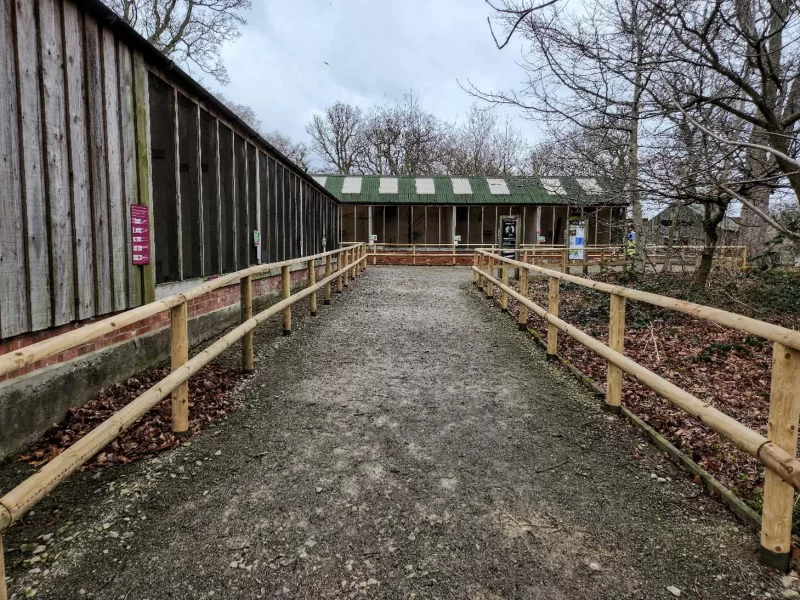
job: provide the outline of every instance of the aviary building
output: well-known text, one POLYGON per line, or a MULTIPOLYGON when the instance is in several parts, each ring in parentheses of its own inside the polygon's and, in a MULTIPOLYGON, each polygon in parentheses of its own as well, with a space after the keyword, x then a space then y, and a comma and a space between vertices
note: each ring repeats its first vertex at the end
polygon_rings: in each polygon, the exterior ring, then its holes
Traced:
POLYGON ((621 244, 624 234, 626 203, 613 195, 598 178, 564 177, 509 177, 503 178, 439 176, 431 177, 353 176, 329 175, 313 178, 340 202, 339 223, 340 241, 345 242, 368 242, 372 235, 378 244, 477 245, 495 243, 501 215, 514 215, 520 218, 520 243, 527 244, 564 245, 567 238, 569 219, 584 219, 587 245, 621 244))

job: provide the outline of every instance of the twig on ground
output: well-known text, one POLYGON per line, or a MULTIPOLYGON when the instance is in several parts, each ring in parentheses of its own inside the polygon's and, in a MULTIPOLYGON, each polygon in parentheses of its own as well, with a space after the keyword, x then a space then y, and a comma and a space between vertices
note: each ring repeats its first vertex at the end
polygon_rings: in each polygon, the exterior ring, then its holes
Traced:
POLYGON ((658 349, 656 340, 653 329, 652 322, 650 322, 649 325, 651 335, 654 345, 657 361, 659 364, 660 362, 660 355, 658 349))
POLYGON ((552 470, 564 465, 565 464, 569 462, 569 458, 561 462, 551 466, 541 469, 535 471, 533 472, 537 474, 552 470))

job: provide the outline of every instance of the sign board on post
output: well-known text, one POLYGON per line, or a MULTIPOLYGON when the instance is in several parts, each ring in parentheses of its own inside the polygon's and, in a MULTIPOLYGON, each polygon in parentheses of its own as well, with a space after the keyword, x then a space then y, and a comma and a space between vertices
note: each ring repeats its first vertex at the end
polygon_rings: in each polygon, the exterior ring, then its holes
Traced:
POLYGON ((379 237, 375 234, 370 234, 369 237, 369 244, 371 245, 375 245, 377 241, 377 237, 379 237))
POLYGON ((149 213, 147 206, 133 204, 131 207, 131 212, 130 216, 131 222, 132 265, 146 265, 150 264, 150 236, 149 213))
POLYGON ((516 250, 518 246, 518 241, 519 219, 515 216, 502 216, 501 219, 499 237, 500 253, 504 258, 516 259, 516 250))
POLYGON ((578 219, 570 219, 569 224, 569 260, 583 260, 584 256, 585 236, 585 223, 584 219, 576 218, 578 219))
POLYGON ((458 244, 461 242, 461 238, 462 239, 460 235, 454 235, 453 240, 454 240, 454 244, 458 244))
POLYGON ((253 230, 253 243, 256 250, 256 254, 257 262, 260 263, 261 261, 261 244, 260 242, 261 238, 259 230, 253 230))

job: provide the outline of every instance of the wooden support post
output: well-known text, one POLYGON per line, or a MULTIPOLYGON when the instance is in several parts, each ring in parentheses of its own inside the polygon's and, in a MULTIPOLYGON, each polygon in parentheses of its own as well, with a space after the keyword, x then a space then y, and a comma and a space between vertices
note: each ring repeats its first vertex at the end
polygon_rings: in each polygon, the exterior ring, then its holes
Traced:
POLYGON ((345 252, 340 252, 337 256, 337 269, 340 273, 337 279, 337 293, 342 293, 344 284, 344 273, 340 272, 344 268, 345 252))
MULTIPOLYGON (((527 330, 528 307, 519 302, 518 326, 519 330, 523 331, 527 330)), ((523 268, 524 269, 520 269, 519 278, 519 286, 520 294, 527 298, 528 298, 528 270, 523 268)))
POLYGON ((456 264, 456 249, 457 245, 454 241, 453 246, 452 254, 453 256, 452 261, 452 265, 455 266, 456 264))
MULTIPOLYGON (((798 426, 798 419, 800 415, 800 352, 776 342, 773 345, 773 361, 767 438, 794 458, 797 452, 798 426)), ((761 547, 759 553, 759 559, 761 563, 788 573, 791 563, 791 531, 794 502, 794 489, 770 469, 766 469, 762 513, 761 547)))
MULTIPOLYGON (((290 266, 286 265, 281 268, 282 292, 282 298, 287 299, 291 296, 290 266)), ((291 306, 287 306, 283 311, 283 335, 288 337, 291 333, 292 327, 292 317, 291 306)))
POLYGON ((367 267, 368 260, 367 259, 367 246, 366 244, 362 244, 361 248, 360 255, 364 260, 361 264, 361 270, 362 272, 366 271, 367 267))
MULTIPOLYGON (((308 287, 313 287, 316 283, 316 260, 309 260, 307 263, 307 273, 308 287)), ((310 312, 312 317, 317 316, 317 292, 315 291, 310 294, 310 312)))
MULTIPOLYGON (((332 282, 328 281, 325 286, 324 291, 324 299, 323 301, 324 305, 329 305, 331 301, 331 283, 332 282)), ((326 255, 325 274, 326 279, 332 275, 332 255, 326 255)))
MULTIPOLYGON (((503 285, 508 286, 509 280, 508 272, 510 267, 505 263, 501 263, 500 267, 501 271, 501 280, 503 285)), ((501 312, 508 312, 508 294, 505 290, 501 290, 501 312)))
POLYGON ((358 274, 358 256, 359 250, 357 247, 353 247, 351 251, 352 261, 351 276, 354 281, 358 274))
MULTIPOLYGON (((626 300, 624 296, 612 294, 610 300, 609 347, 618 352, 623 353, 624 347, 625 323, 625 314, 626 300)), ((622 370, 609 362, 607 366, 607 389, 604 407, 607 411, 617 414, 621 413, 622 380, 622 370)))
MULTIPOLYGON (((252 316, 252 276, 241 277, 240 284, 240 291, 241 323, 248 321, 252 316)), ((253 338, 253 333, 251 330, 242 337, 242 371, 246 374, 252 374, 254 370, 253 338)))
MULTIPOLYGON (((183 302, 171 308, 170 313, 171 318, 170 331, 171 371, 175 371, 188 361, 188 316, 187 303, 183 302)), ((188 381, 177 386, 171 396, 172 418, 173 432, 178 433, 185 433, 188 429, 188 381)))
POLYGON ((416 265, 416 244, 413 244, 412 247, 412 265, 416 265))
POLYGON ((568 249, 564 248, 562 255, 562 267, 561 269, 562 273, 567 273, 568 263, 568 249))
POLYGON ((344 257, 343 268, 345 269, 344 276, 344 286, 348 287, 350 283, 350 275, 352 267, 351 264, 351 251, 348 247, 343 253, 344 257))
MULTIPOLYGON (((479 275, 477 271, 473 271, 473 284, 477 286, 479 286, 479 275)), ((473 265, 474 267, 478 267, 479 254, 476 251, 473 256, 473 265)))
POLYGON ((375 244, 372 245, 373 259, 373 266, 375 266, 377 262, 377 245, 375 244))
POLYGON ((5 570, 4 555, 3 542, 2 535, 0 535, 0 600, 8 600, 7 589, 5 578, 5 570))
MULTIPOLYGON (((487 278, 485 278, 484 287, 485 296, 488 298, 493 298, 493 283, 487 278)), ((493 277, 494 273, 493 258, 491 255, 487 257, 487 269, 486 271, 488 275, 493 277)))
MULTIPOLYGON (((548 312, 554 316, 558 316, 559 302, 559 288, 560 280, 555 277, 549 277, 549 301, 548 312)), ((546 354, 548 358, 555 359, 557 355, 557 343, 558 329, 555 325, 548 323, 547 348, 546 354)))

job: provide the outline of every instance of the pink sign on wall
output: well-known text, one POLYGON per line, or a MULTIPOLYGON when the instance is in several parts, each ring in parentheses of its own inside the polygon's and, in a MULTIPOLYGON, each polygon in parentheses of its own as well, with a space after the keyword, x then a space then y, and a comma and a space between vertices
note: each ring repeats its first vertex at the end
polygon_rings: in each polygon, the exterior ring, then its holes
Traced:
POLYGON ((150 232, 148 207, 141 205, 131 205, 131 217, 132 265, 145 265, 150 264, 150 232))

